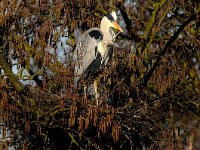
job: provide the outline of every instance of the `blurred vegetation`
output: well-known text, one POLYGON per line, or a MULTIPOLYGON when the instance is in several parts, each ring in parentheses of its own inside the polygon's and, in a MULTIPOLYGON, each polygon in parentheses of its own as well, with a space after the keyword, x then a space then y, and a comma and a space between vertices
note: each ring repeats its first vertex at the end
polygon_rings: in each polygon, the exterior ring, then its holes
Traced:
POLYGON ((53 0, 17 0, 13 1, 3 0, 0 4, 0 101, 0 121, 11 130, 11 138, 7 144, 14 145, 23 150, 38 149, 141 149, 145 146, 149 149, 182 149, 186 147, 190 149, 197 149, 200 142, 200 83, 199 52, 200 42, 200 5, 198 1, 188 0, 152 0, 136 1, 134 6, 129 5, 125 7, 127 1, 113 0, 106 1, 100 0, 75 0, 71 1, 53 0), (118 41, 127 44, 121 48, 115 48, 113 61, 98 75, 101 106, 97 107, 92 104, 91 97, 85 97, 74 89, 73 69, 68 59, 63 64, 57 60, 55 55, 48 52, 47 48, 56 46, 56 42, 67 26, 71 45, 75 47, 74 29, 80 27, 85 30, 99 25, 101 19, 104 15, 113 10, 119 10, 127 28, 127 35, 120 34, 118 41), (25 68, 29 73, 30 77, 25 77, 19 72, 16 76, 12 72, 12 59, 17 60, 17 66, 21 69, 21 73, 25 68), (39 72, 33 72, 30 67, 30 58, 35 58, 35 63, 39 68, 39 72), (23 85, 20 80, 34 79, 38 86, 23 85), (48 76, 47 68, 54 72, 53 76, 48 76), (58 26, 62 28, 53 35, 53 32, 58 26), (42 76, 43 80, 39 80, 37 76, 42 76))

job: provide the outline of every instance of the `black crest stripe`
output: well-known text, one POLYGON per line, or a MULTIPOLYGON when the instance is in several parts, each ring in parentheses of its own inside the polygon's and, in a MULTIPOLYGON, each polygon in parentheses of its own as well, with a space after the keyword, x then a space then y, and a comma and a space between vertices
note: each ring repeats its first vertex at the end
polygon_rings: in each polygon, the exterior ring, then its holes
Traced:
POLYGON ((107 14, 106 16, 109 20, 114 21, 114 19, 112 15, 111 14, 107 14))

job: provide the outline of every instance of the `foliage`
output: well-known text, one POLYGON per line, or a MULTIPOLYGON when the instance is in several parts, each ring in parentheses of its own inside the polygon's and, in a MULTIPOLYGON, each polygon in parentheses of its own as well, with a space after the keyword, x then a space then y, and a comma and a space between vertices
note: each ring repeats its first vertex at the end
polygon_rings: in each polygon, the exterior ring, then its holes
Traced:
MULTIPOLYGON (((11 144, 17 145, 19 149, 123 149, 141 149, 145 146, 151 149, 180 149, 184 147, 184 141, 189 148, 197 148, 200 135, 199 117, 200 113, 200 86, 199 82, 200 76, 199 68, 200 26, 200 6, 199 2, 188 0, 165 0, 155 1, 151 0, 135 1, 134 7, 126 6, 127 1, 117 1, 113 0, 107 1, 78 0, 70 1, 53 1, 19 0, 13 1, 5 0, 0 2, 0 64, 1 68, 0 85, 0 120, 8 126, 12 132, 11 144), (60 35, 64 35, 64 30, 68 27, 69 44, 73 50, 75 45, 74 30, 81 24, 83 30, 99 25, 102 16, 111 11, 116 9, 120 11, 127 28, 127 35, 121 34, 118 40, 121 48, 116 48, 113 60, 98 76, 101 106, 96 107, 91 96, 86 97, 75 89, 74 83, 73 68, 69 59, 59 63, 56 54, 49 53, 48 49, 54 47, 56 50, 56 43, 59 39, 60 35), (12 72, 13 59, 18 61, 17 66, 22 69, 16 76, 12 72), (25 86, 20 82, 32 78, 38 86, 25 86), (35 65, 39 67, 39 71, 33 73, 30 58, 35 58, 35 65), (26 69, 31 76, 23 76, 22 72, 26 69), (49 76, 48 69, 52 71, 54 75, 49 76), (54 32, 58 26, 62 30, 54 32), (39 75, 43 80, 37 79, 39 75)), ((87 80, 88 87, 92 80, 87 80)))

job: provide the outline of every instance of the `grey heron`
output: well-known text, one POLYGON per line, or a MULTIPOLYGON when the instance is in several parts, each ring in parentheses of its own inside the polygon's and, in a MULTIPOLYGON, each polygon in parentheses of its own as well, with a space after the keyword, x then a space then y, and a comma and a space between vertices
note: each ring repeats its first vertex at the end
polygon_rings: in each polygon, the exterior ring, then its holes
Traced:
MULTIPOLYGON (((112 56, 113 48, 114 45, 115 47, 115 39, 118 34, 123 31, 117 22, 117 17, 116 12, 113 11, 113 12, 103 17, 100 24, 100 28, 96 27, 94 27, 88 30, 81 35, 74 51, 73 56, 73 60, 75 64, 75 68, 74 72, 77 84, 82 77, 84 81, 87 79, 89 75, 93 76, 98 73, 101 69, 105 67, 110 60, 112 56), (117 35, 115 31, 114 33, 114 29, 118 31, 117 35)), ((94 89, 96 101, 96 105, 98 106, 98 97, 97 86, 97 82, 98 81, 94 80, 94 89)), ((86 96, 86 90, 84 93, 85 93, 86 96)))

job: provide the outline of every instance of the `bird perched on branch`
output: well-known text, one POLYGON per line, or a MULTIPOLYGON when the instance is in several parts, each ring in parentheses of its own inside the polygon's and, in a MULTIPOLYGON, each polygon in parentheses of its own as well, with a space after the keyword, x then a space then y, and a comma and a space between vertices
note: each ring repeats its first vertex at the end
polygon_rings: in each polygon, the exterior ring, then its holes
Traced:
MULTIPOLYGON (((96 76, 100 70, 106 66, 112 57, 113 47, 116 46, 115 41, 116 36, 121 32, 124 32, 121 28, 117 23, 117 17, 116 12, 113 11, 113 12, 103 17, 100 24, 100 28, 95 27, 88 30, 82 34, 76 46, 75 50, 73 54, 73 60, 75 64, 75 69, 74 71, 77 87, 80 80, 81 79, 86 80, 90 75, 92 76, 96 76), (117 30, 118 32, 117 33, 113 30, 117 30)), ((96 102, 97 107, 98 105, 97 82, 95 79, 94 83, 94 87, 96 102)), ((86 90, 84 90, 85 96, 86 94, 86 90)))

